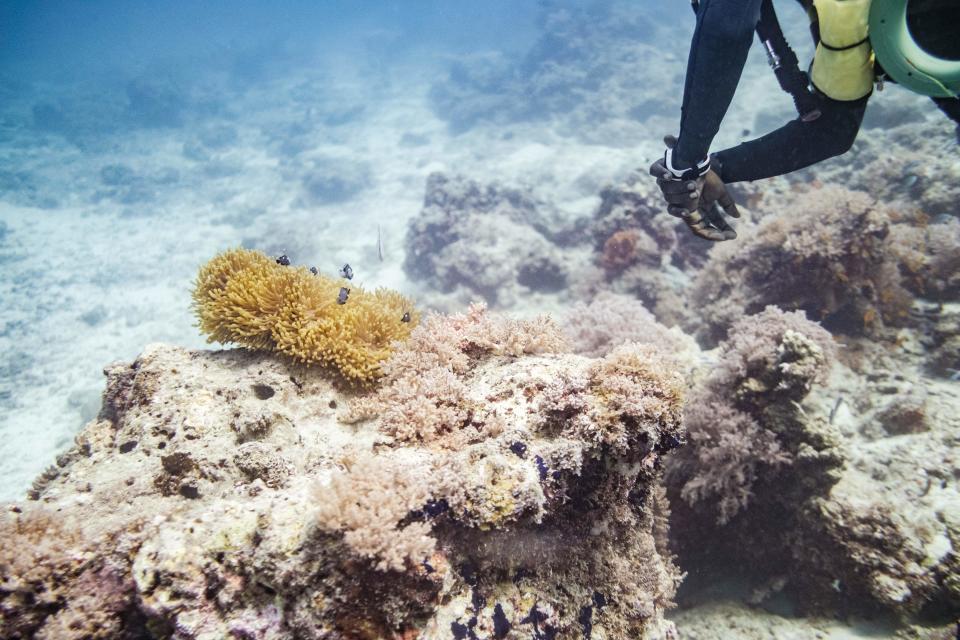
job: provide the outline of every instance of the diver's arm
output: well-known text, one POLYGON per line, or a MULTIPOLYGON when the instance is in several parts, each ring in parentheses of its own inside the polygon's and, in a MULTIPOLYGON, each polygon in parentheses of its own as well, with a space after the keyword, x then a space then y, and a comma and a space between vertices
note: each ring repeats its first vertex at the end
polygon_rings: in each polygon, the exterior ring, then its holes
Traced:
POLYGON ((688 168, 707 157, 710 145, 728 108, 738 84, 759 17, 761 0, 701 0, 687 66, 679 136, 674 158, 678 168, 688 168))
POLYGON ((772 132, 759 138, 716 153, 716 157, 722 167, 721 176, 724 183, 756 180, 786 174, 849 151, 860 128, 868 96, 856 101, 842 102, 823 98, 820 118, 810 122, 803 122, 799 118, 772 132))

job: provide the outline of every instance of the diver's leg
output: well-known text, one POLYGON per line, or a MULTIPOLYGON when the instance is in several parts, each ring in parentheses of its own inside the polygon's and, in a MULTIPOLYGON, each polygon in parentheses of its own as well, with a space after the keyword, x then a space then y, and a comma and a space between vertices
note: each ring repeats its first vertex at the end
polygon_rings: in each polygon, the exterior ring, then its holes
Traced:
POLYGON ((741 75, 759 18, 761 0, 701 0, 687 66, 679 137, 674 158, 678 168, 688 168, 706 157, 711 143, 730 104, 741 75))
POLYGON ((716 157, 721 165, 721 177, 724 183, 761 179, 788 173, 844 153, 852 146, 860 127, 869 96, 859 100, 843 102, 821 97, 821 115, 818 119, 808 122, 797 119, 762 137, 716 153, 716 157))

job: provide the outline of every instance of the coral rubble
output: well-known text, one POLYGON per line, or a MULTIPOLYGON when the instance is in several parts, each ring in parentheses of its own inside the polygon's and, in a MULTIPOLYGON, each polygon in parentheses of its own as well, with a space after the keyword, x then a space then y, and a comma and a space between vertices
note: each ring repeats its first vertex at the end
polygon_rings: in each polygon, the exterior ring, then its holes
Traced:
POLYGON ((681 578, 667 550, 665 497, 657 482, 664 455, 682 442, 682 380, 668 358, 652 347, 624 344, 600 360, 567 353, 559 328, 545 319, 514 322, 473 307, 467 314, 428 317, 385 367, 384 384, 372 395, 337 389, 321 371, 251 351, 194 352, 155 344, 132 363, 110 366, 102 413, 79 434, 76 448, 35 488, 35 502, 11 505, 3 515, 4 552, 0 557, 0 637, 77 638, 104 637, 279 638, 676 638, 674 626, 662 617, 681 578))

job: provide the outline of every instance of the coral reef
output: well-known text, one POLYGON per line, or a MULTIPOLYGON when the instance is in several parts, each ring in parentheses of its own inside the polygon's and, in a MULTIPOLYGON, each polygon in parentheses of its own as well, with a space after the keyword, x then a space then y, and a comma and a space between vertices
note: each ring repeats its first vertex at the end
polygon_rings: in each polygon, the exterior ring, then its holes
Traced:
MULTIPOLYGON (((957 143, 954 124, 934 110, 933 117, 925 121, 923 109, 930 107, 927 100, 908 94, 900 97, 904 100, 899 111, 913 121, 880 125, 885 129, 882 134, 875 129, 868 135, 861 135, 849 154, 806 170, 796 177, 801 179, 813 176, 823 182, 841 184, 849 188, 870 193, 883 202, 909 204, 918 208, 932 218, 939 216, 958 216, 956 203, 960 197, 960 165, 954 152, 957 143)), ((887 119, 882 107, 894 97, 891 95, 872 100, 868 112, 879 110, 877 121, 887 119)))
POLYGON ((381 375, 381 363, 391 355, 393 343, 407 337, 420 318, 411 301, 393 291, 380 288, 369 294, 359 286, 351 284, 347 297, 342 293, 347 281, 313 274, 305 267, 283 266, 262 253, 243 249, 236 249, 220 254, 201 268, 192 294, 201 332, 207 333, 209 342, 234 343, 253 349, 277 351, 305 364, 316 364, 329 368, 350 383, 371 384, 381 375))
POLYGON ((563 317, 561 322, 565 336, 575 353, 592 357, 603 357, 619 346, 628 343, 638 343, 654 345, 668 352, 686 377, 692 378, 701 362, 701 352, 693 338, 683 333, 679 327, 668 328, 659 323, 640 301, 625 295, 603 291, 588 303, 575 303, 563 317))
POLYGON ((121 612, 132 610, 134 593, 129 575, 123 576, 123 560, 117 561, 122 552, 111 552, 109 545, 113 540, 105 539, 102 545, 91 545, 83 536, 76 520, 48 509, 36 509, 21 515, 19 508, 0 514, 0 524, 5 542, 0 553, 0 638, 36 638, 53 640, 71 637, 77 638, 106 639, 120 637, 123 631, 142 630, 142 621, 131 617, 126 624, 120 618, 121 612))
POLYGON ((445 294, 428 293, 431 304, 441 308, 466 304, 478 298, 499 309, 528 306, 539 296, 547 300, 573 291, 577 299, 590 299, 605 289, 637 297, 666 325, 679 324, 686 316, 683 297, 691 277, 684 270, 693 272, 704 263, 711 243, 691 235, 680 221, 661 213, 656 187, 633 173, 623 183, 602 189, 600 203, 592 214, 569 221, 522 190, 434 173, 428 178, 423 209, 407 226, 405 270, 407 275, 445 294))
POLYGON ((857 375, 838 365, 829 385, 816 391, 822 414, 829 412, 843 436, 846 462, 828 496, 807 505, 793 543, 791 584, 807 608, 843 614, 852 610, 891 613, 906 621, 922 620, 929 624, 955 619, 960 611, 960 590, 956 581, 960 526, 954 514, 960 513, 960 493, 955 480, 960 472, 957 456, 957 417, 960 413, 960 401, 950 381, 916 375, 925 368, 924 352, 889 354, 882 345, 871 345, 865 355, 873 362, 868 376, 857 375))
POLYGON ((806 419, 797 407, 817 380, 823 380, 835 353, 832 338, 824 329, 806 320, 801 312, 786 313, 770 306, 760 314, 742 319, 731 327, 729 340, 722 345, 716 366, 690 395, 685 415, 691 444, 670 462, 671 488, 693 509, 714 514, 719 525, 724 525, 749 504, 757 487, 774 488, 774 495, 762 498, 789 502, 783 509, 793 511, 809 496, 790 489, 791 484, 823 492, 830 486, 829 480, 812 483, 810 477, 825 477, 842 462, 828 428, 806 419))
POLYGON ((485 185, 460 177, 435 173, 428 176, 423 209, 408 225, 404 268, 408 275, 444 292, 459 293, 460 301, 465 304, 479 297, 492 306, 509 308, 531 292, 558 292, 566 287, 577 260, 561 253, 558 244, 564 241, 565 226, 527 193, 495 184, 485 185))
POLYGON ((460 378, 470 370, 478 357, 489 354, 516 357, 526 354, 566 351, 564 340, 559 330, 547 316, 527 321, 487 315, 483 304, 474 304, 467 313, 448 316, 432 315, 411 336, 385 365, 385 377, 380 389, 372 397, 356 400, 344 420, 354 421, 380 415, 380 429, 392 437, 409 442, 443 443, 450 448, 460 447, 477 435, 470 430, 461 432, 465 427, 498 426, 503 420, 474 420, 474 414, 479 408, 466 401, 467 387, 460 378))
POLYGON ((588 219, 588 232, 599 255, 598 260, 603 264, 605 251, 610 239, 627 230, 649 238, 637 242, 641 246, 649 246, 651 240, 656 249, 656 255, 643 255, 642 260, 647 268, 668 264, 685 271, 692 271, 702 266, 707 259, 708 251, 715 244, 692 235, 681 221, 666 214, 659 190, 646 176, 633 172, 617 183, 604 187, 600 193, 600 203, 588 219))
POLYGON ((863 341, 860 357, 871 363, 869 376, 855 373, 839 360, 829 335, 796 312, 787 313, 771 308, 733 324, 711 373, 690 393, 685 413, 690 443, 669 459, 667 477, 673 515, 671 531, 682 568, 698 568, 685 585, 692 592, 719 579, 742 578, 755 589, 751 600, 757 604, 783 591, 807 614, 897 616, 904 622, 944 623, 960 611, 956 580, 957 526, 952 515, 960 506, 956 484, 955 430, 960 400, 946 382, 927 379, 915 386, 904 373, 925 368, 925 352, 892 353, 881 343, 863 341))
POLYGON ((79 434, 75 450, 35 491, 36 502, 10 506, 3 520, 4 553, 0 557, 0 637, 30 637, 310 638, 676 638, 674 626, 663 618, 680 579, 666 546, 666 501, 658 482, 663 456, 682 442, 682 378, 654 347, 624 344, 601 360, 566 353, 560 330, 546 319, 508 320, 475 307, 465 314, 427 317, 385 367, 384 385, 372 396, 337 389, 319 369, 289 364, 269 354, 246 351, 197 352, 152 345, 133 363, 110 366, 102 413, 79 434), (442 369, 459 395, 427 396, 433 407, 413 407, 402 389, 438 378, 442 369), (390 415, 409 410, 410 429, 400 431, 390 415))
POLYGON ((689 295, 701 302, 697 317, 690 324, 702 341, 714 344, 725 336, 728 328, 738 317, 759 312, 770 304, 789 310, 801 309, 835 333, 859 335, 881 335, 886 327, 902 326, 910 322, 909 312, 913 297, 907 289, 898 254, 904 252, 897 244, 901 237, 891 231, 897 216, 892 209, 882 206, 866 194, 837 187, 821 187, 800 193, 781 215, 764 218, 750 235, 714 249, 708 262, 695 278, 689 295))
MULTIPOLYGON (((410 79, 426 51, 403 8, 383 31, 365 19, 346 56, 324 67, 336 41, 299 59, 296 42, 231 45, 198 64, 139 61, 136 78, 113 72, 72 86, 18 69, 0 79, 2 138, 0 249, 7 314, 0 322, 0 422, 6 496, 23 491, 41 456, 56 461, 35 480, 27 501, 0 511, 0 638, 77 638, 611 639, 674 637, 664 613, 671 599, 697 606, 672 618, 685 638, 851 637, 842 621, 867 617, 874 636, 953 639, 960 614, 960 393, 960 172, 955 131, 927 101, 896 88, 875 95, 851 152, 788 176, 730 187, 744 213, 735 243, 710 245, 666 213, 655 182, 642 170, 600 191, 592 186, 653 159, 663 133, 675 132, 685 60, 677 49, 693 25, 688 3, 645 4, 618 0, 539 0, 539 31, 504 29, 510 49, 540 35, 528 51, 465 53, 476 34, 428 62, 449 70, 410 79), (182 306, 169 300, 222 235, 269 254, 347 256, 357 269, 404 289, 396 258, 434 308, 461 310, 476 298, 526 315, 549 309, 556 318, 507 319, 476 306, 461 314, 419 317, 408 301, 238 253, 209 267, 196 309, 210 335, 267 352, 195 352, 152 346, 135 362, 111 365, 102 411, 63 456, 76 426, 96 415, 99 386, 87 373, 92 362, 140 348, 146 340, 190 341, 182 306), (426 172, 438 169, 470 176, 431 175, 421 214, 410 223, 405 257, 397 244, 426 172), (370 230, 385 216, 385 260, 377 263, 370 230), (347 305, 334 305, 341 286, 352 288, 347 305), (668 487, 660 487, 660 464, 670 466, 668 487)), ((715 147, 794 118, 755 47, 715 147)), ((805 31, 808 18, 783 7, 786 31, 805 31)))
POLYGON ((608 290, 637 297, 662 322, 668 325, 679 324, 686 316, 684 297, 690 278, 705 262, 713 244, 691 234, 679 220, 664 213, 657 186, 634 172, 618 184, 606 186, 600 193, 601 202, 590 217, 582 222, 588 239, 592 240, 598 272, 582 271, 583 275, 573 282, 573 286, 589 297, 597 291, 608 290))

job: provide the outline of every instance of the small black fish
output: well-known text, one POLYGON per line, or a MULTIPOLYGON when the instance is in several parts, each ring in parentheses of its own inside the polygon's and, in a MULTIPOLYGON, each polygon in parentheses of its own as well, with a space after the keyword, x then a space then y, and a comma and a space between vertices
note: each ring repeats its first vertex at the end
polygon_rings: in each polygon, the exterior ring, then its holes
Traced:
POLYGON ((353 278, 353 270, 349 264, 344 264, 339 273, 343 277, 349 280, 353 278))
POLYGON ((309 269, 312 274, 316 276, 319 273, 316 267, 315 266, 311 266, 310 269, 309 269))
POLYGON ((411 316, 409 310, 402 315, 401 322, 408 323, 411 321, 411 316))
POLYGON ((346 303, 351 289, 345 287, 341 287, 338 295, 337 302, 338 304, 342 305, 346 303))
POLYGON ((288 266, 291 264, 289 258, 285 253, 276 258, 276 263, 282 266, 288 266))

